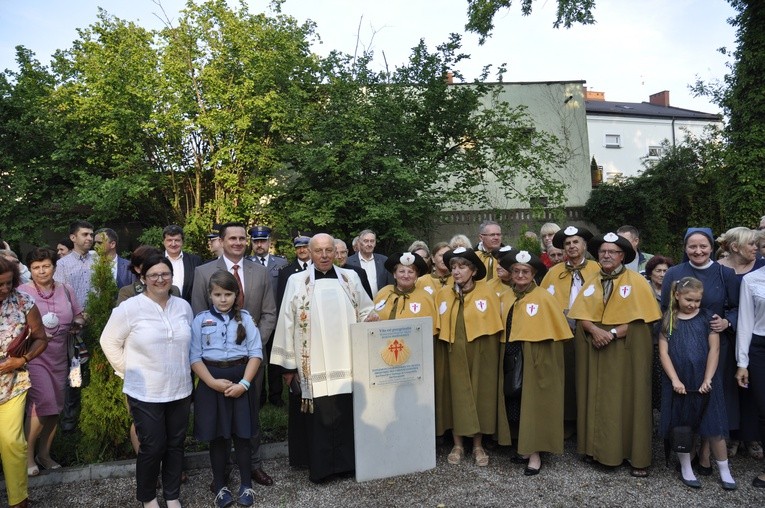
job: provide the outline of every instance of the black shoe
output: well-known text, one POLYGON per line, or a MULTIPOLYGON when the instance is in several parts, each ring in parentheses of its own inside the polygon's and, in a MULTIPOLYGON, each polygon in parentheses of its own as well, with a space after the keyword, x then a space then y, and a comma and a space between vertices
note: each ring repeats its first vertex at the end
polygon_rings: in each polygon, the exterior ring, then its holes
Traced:
POLYGON ((527 466, 524 470, 524 475, 527 476, 534 476, 540 473, 541 466, 540 464, 540 468, 536 468, 536 469, 528 467, 527 466))
POLYGON ((510 459, 512 463, 519 464, 528 464, 529 460, 528 458, 525 458, 517 453, 510 458, 510 459))
POLYGON ((761 488, 765 488, 765 480, 760 479, 759 477, 755 477, 752 482, 752 484, 754 487, 761 488))
POLYGON ((701 488, 701 483, 698 479, 692 480, 687 480, 681 477, 680 480, 681 478, 682 483, 691 488, 697 489, 701 488))
POLYGON ((710 461, 710 466, 706 467, 700 464, 698 457, 695 457, 692 462, 692 466, 695 466, 699 474, 703 476, 711 476, 713 472, 713 469, 710 461))

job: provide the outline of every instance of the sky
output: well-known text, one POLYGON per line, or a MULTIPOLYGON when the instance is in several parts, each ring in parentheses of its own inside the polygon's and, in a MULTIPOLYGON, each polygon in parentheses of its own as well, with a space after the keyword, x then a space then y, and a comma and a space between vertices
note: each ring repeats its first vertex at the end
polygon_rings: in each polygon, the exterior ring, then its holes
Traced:
MULTIPOLYGON (((517 0, 511 8, 500 11, 495 18, 493 35, 483 46, 479 46, 477 35, 464 33, 468 0, 286 0, 281 10, 301 21, 314 20, 321 42, 314 45, 314 52, 324 55, 334 49, 353 54, 356 47, 373 50, 378 69, 387 61, 390 68, 402 65, 422 37, 432 50, 453 32, 463 34, 463 51, 471 55, 471 61, 461 63, 460 71, 469 82, 478 77, 483 66, 507 64, 504 81, 584 81, 589 89, 605 92, 606 100, 629 102, 647 101, 650 94, 669 89, 671 106, 712 113, 721 111, 705 97, 694 98, 688 87, 699 79, 709 82, 720 81, 728 71, 730 58, 719 53, 718 48, 735 49, 735 31, 727 22, 735 13, 726 0, 598 0, 594 11, 595 25, 556 29, 552 27, 557 6, 556 0, 535 0, 532 15, 523 17, 517 0)), ((0 0, 0 69, 16 70, 14 46, 22 45, 34 52, 38 60, 47 65, 56 49, 67 49, 78 38, 77 29, 95 23, 99 6, 118 18, 133 21, 146 28, 160 29, 164 23, 157 17, 163 12, 153 0, 0 0)), ((168 19, 175 21, 186 2, 181 0, 161 0, 168 19)), ((245 0, 251 12, 267 11, 269 2, 265 0, 245 0)))

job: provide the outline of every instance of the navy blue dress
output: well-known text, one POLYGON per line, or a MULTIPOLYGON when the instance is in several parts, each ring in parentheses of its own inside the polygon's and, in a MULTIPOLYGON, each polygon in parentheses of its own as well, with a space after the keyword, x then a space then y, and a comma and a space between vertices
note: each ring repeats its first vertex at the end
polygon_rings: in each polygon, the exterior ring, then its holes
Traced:
MULTIPOLYGON (((680 381, 684 384, 687 391, 698 390, 704 379, 709 348, 708 339, 710 331, 709 320, 712 314, 702 309, 695 317, 686 320, 678 319, 672 333, 668 340, 668 353, 680 381)), ((695 415, 701 414, 702 397, 697 394, 675 395, 674 404, 672 384, 668 376, 663 372, 662 379, 662 395, 660 433, 666 439, 669 435, 670 428, 679 425, 694 425, 698 419, 695 415), (688 421, 689 416, 692 421, 688 421)), ((728 436, 728 426, 719 367, 712 378, 712 390, 709 395, 710 398, 698 432, 702 437, 728 436)))
POLYGON ((730 430, 737 430, 740 426, 740 416, 738 386, 735 377, 735 329, 737 325, 740 283, 741 279, 737 277, 734 270, 714 262, 706 269, 695 268, 689 261, 670 267, 665 276, 662 289, 661 306, 663 312, 667 310, 670 302, 670 291, 671 283, 688 276, 698 279, 703 283, 704 288, 701 304, 702 309, 709 311, 708 316, 715 314, 728 320, 732 327, 720 334, 720 355, 718 367, 718 371, 722 381, 723 394, 728 422, 730 430))

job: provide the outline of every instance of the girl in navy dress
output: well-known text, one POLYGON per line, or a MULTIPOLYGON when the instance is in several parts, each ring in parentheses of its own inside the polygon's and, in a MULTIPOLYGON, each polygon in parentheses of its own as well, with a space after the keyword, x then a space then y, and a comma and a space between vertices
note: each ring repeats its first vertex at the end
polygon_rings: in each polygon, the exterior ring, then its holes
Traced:
MULTIPOLYGON (((667 440, 672 426, 684 423, 685 402, 673 394, 688 396, 688 391, 697 391, 710 397, 697 432, 709 442, 717 464, 723 488, 734 491, 737 487, 729 469, 725 439, 729 433, 718 365, 720 344, 719 334, 711 330, 709 311, 701 308, 703 285, 699 280, 692 277, 685 277, 672 284, 670 309, 665 313, 659 340, 659 353, 664 372, 662 385, 661 434, 667 440), (671 401, 675 396, 675 404, 671 401)), ((700 488, 701 484, 694 474, 689 453, 677 453, 681 468, 681 481, 691 488, 700 488)), ((696 397, 697 407, 690 414, 698 414, 702 397, 696 397)), ((711 467, 700 469, 700 474, 711 475, 711 467)))
POLYGON ((193 321, 190 360, 192 370, 200 379, 195 391, 194 434, 197 440, 210 442, 209 449, 214 489, 217 493, 215 503, 218 508, 224 508, 234 503, 234 498, 225 484, 225 468, 233 439, 236 459, 241 479, 237 502, 244 506, 251 506, 254 501, 254 492, 251 487, 251 454, 250 438, 255 435, 259 425, 259 412, 258 395, 249 389, 262 359, 262 346, 260 334, 249 313, 236 305, 240 289, 234 275, 222 270, 215 273, 210 279, 208 289, 212 308, 198 314, 193 321))

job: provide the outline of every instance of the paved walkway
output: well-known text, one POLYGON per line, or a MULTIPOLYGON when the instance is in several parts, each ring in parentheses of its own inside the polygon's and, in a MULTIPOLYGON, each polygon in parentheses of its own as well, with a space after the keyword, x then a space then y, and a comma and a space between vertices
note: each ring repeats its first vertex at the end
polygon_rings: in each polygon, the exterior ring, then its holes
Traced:
MULTIPOLYGON (((673 469, 665 468, 661 442, 654 442, 654 465, 647 479, 632 478, 626 465, 612 470, 583 463, 576 454, 574 442, 568 441, 563 456, 544 456, 542 472, 536 477, 523 477, 523 467, 510 462, 510 451, 506 449, 490 451, 491 462, 487 468, 478 468, 468 460, 456 467, 446 463, 447 446, 438 449, 437 466, 434 470, 383 480, 359 483, 352 479, 335 480, 318 486, 309 482, 306 471, 292 469, 288 466, 285 443, 264 445, 265 468, 275 479, 275 485, 268 488, 256 485, 256 506, 313 507, 377 507, 400 506, 450 507, 477 506, 575 507, 586 506, 621 507, 715 507, 726 506, 765 507, 765 489, 752 488, 751 481, 765 464, 743 456, 732 459, 731 466, 740 488, 734 492, 726 492, 719 486, 717 473, 710 477, 700 477, 704 488, 693 491, 680 483, 673 469)), ((30 496, 35 508, 105 507, 140 506, 135 499, 134 460, 43 473, 30 481, 30 496)), ((181 500, 185 508, 213 507, 213 496, 208 490, 211 477, 206 453, 188 455, 190 481, 182 487, 181 500)), ((230 487, 235 492, 237 474, 234 470, 230 487)))

